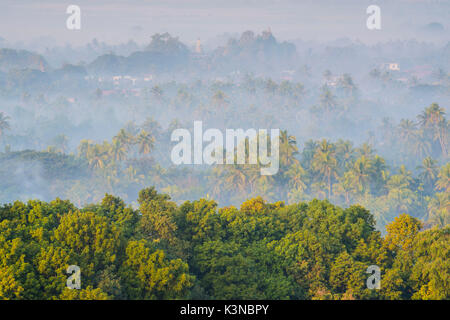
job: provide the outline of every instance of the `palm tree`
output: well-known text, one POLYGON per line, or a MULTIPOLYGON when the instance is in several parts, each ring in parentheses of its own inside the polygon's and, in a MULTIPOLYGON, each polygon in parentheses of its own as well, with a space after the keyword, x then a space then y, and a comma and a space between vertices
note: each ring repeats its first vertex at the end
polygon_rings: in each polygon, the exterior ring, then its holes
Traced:
POLYGON ((361 156, 360 158, 356 160, 351 170, 355 179, 354 182, 359 192, 364 193, 367 189, 369 185, 371 175, 372 171, 372 165, 371 160, 365 157, 366 156, 361 156))
POLYGON ((343 170, 349 162, 353 160, 354 156, 353 142, 349 141, 344 141, 340 138, 336 143, 336 156, 338 160, 339 166, 343 170))
POLYGON ((102 145, 96 145, 91 148, 89 148, 88 152, 88 156, 89 164, 91 168, 98 169, 102 169, 105 167, 105 163, 107 159, 107 153, 102 145))
POLYGON ((441 229, 450 223, 450 196, 448 192, 443 192, 441 193, 437 193, 433 199, 429 202, 428 207, 428 220, 434 224, 439 226, 441 229))
POLYGON ((421 165, 417 167, 421 172, 420 171, 419 177, 429 189, 432 189, 437 178, 439 172, 439 168, 437 165, 437 161, 433 160, 431 157, 427 157, 423 160, 422 165, 421 165))
POLYGON ((296 139, 294 136, 288 135, 287 130, 285 130, 280 132, 280 146, 279 144, 280 152, 280 161, 282 166, 286 168, 287 167, 294 163, 297 163, 298 161, 294 156, 298 154, 298 148, 296 145, 296 139))
POLYGON ((142 127, 142 129, 149 133, 154 137, 158 138, 161 133, 162 129, 160 125, 157 121, 150 117, 147 117, 145 121, 141 127, 142 127))
POLYGON ((448 128, 449 126, 445 118, 445 113, 444 109, 440 107, 437 103, 433 103, 428 107, 420 114, 418 115, 419 123, 422 128, 429 129, 434 132, 434 139, 439 141, 439 142, 443 156, 447 158, 447 142, 448 128))
POLYGON ((226 173, 225 181, 228 187, 241 193, 244 193, 246 188, 247 182, 247 177, 242 166, 238 165, 231 165, 226 169, 228 169, 226 173))
POLYGON ((293 89, 293 96, 295 99, 295 104, 298 105, 300 101, 303 97, 305 93, 305 89, 303 84, 301 83, 297 83, 293 89))
POLYGON ((331 199, 332 189, 332 178, 337 176, 336 171, 337 165, 337 161, 335 155, 335 146, 324 139, 319 145, 318 149, 314 156, 312 166, 315 171, 322 175, 323 179, 327 181, 328 189, 328 198, 331 199))
POLYGON ((119 132, 113 139, 117 139, 122 146, 127 150, 133 142, 133 138, 130 134, 125 131, 125 129, 121 129, 119 132))
POLYGON ((387 187, 389 191, 387 199, 391 204, 397 213, 404 212, 409 212, 413 207, 418 198, 416 193, 412 189, 413 179, 411 175, 411 172, 406 170, 405 166, 401 165, 399 174, 392 175, 387 183, 387 187))
POLYGON ((356 89, 356 87, 351 76, 348 74, 344 74, 339 80, 339 86, 345 90, 347 94, 348 95, 352 95, 356 89))
POLYGON ((289 183, 292 188, 299 191, 303 192, 307 189, 306 180, 306 172, 299 163, 293 165, 286 171, 284 175, 288 178, 289 178, 289 183))
POLYGON ((415 156, 419 159, 421 159, 425 156, 429 155, 431 151, 431 145, 429 141, 425 138, 423 129, 416 131, 416 134, 413 146, 413 152, 415 156))
POLYGON ((444 192, 449 193, 450 193, 450 163, 447 163, 446 165, 442 167, 438 175, 438 179, 436 182, 436 189, 439 190, 444 190, 444 192))
POLYGON ((442 153, 445 158, 447 158, 448 154, 447 148, 448 146, 448 135, 450 128, 450 122, 444 119, 443 121, 439 123, 434 133, 433 139, 439 141, 441 147, 442 153))
POLYGON ((146 131, 142 130, 140 134, 137 137, 137 143, 139 147, 139 153, 142 154, 146 155, 150 153, 150 152, 153 148, 155 139, 148 133, 146 131))
POLYGON ((308 171, 311 167, 313 158, 317 150, 319 145, 317 141, 311 139, 307 141, 306 141, 303 149, 301 155, 302 166, 308 171))
POLYGON ((171 182, 169 178, 168 177, 167 170, 159 165, 160 164, 155 164, 157 165, 153 166, 149 173, 149 177, 152 185, 159 187, 163 186, 165 184, 170 184, 171 182))
POLYGON ((109 153, 113 160, 117 162, 119 162, 126 159, 127 157, 127 152, 126 147, 120 142, 122 141, 117 138, 113 138, 110 147, 109 153))
POLYGON ((277 91, 278 87, 278 86, 272 79, 268 79, 265 83, 265 91, 268 93, 273 94, 277 91))
POLYGON ((336 186, 335 190, 339 193, 344 194, 345 198, 345 202, 348 206, 350 203, 350 194, 352 193, 356 193, 357 190, 355 180, 356 182, 356 178, 352 170, 345 172, 343 176, 341 176, 339 180, 339 184, 334 185, 336 186))
POLYGON ((11 119, 2 112, 0 112, 0 138, 2 138, 6 130, 10 129, 9 119, 11 119))
POLYGON ((399 125, 400 136, 403 142, 403 143, 408 144, 412 142, 416 135, 417 125, 412 121, 408 119, 402 119, 399 125))
POLYGON ((81 140, 79 145, 78 148, 78 157, 83 158, 88 158, 88 154, 89 150, 92 146, 95 143, 91 140, 88 140, 84 139, 82 140, 81 140))
POLYGON ((371 160, 372 173, 371 171, 371 192, 372 192, 379 195, 380 194, 384 191, 385 184, 388 179, 389 173, 387 170, 388 168, 384 159, 377 155, 371 160))
POLYGON ((360 156, 364 156, 370 159, 375 151, 370 144, 366 143, 363 143, 357 150, 357 151, 360 156))
POLYGON ((324 85, 321 89, 320 101, 320 105, 327 111, 329 111, 335 108, 337 104, 336 105, 335 97, 332 93, 327 85, 324 85))
POLYGON ((432 126, 441 122, 445 117, 445 113, 444 109, 440 107, 437 103, 432 103, 430 106, 424 109, 421 114, 418 115, 419 123, 422 127, 425 127, 432 126))
POLYGON ((288 97, 292 96, 293 92, 293 87, 290 81, 284 80, 279 84, 278 91, 281 96, 285 96, 288 97))

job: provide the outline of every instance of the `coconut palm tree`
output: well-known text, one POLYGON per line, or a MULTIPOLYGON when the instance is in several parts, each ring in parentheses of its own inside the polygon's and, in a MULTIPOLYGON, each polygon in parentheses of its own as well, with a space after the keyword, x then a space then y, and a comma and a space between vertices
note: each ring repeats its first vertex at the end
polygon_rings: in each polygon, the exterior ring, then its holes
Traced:
POLYGON ((345 198, 345 203, 350 206, 350 195, 352 194, 356 194, 358 190, 357 189, 357 184, 354 182, 358 179, 355 176, 354 172, 350 170, 350 171, 345 172, 343 176, 339 178, 339 184, 336 184, 336 189, 338 193, 344 194, 345 198))
POLYGON ((425 155, 426 156, 429 156, 431 152, 431 145, 429 141, 425 138, 423 129, 419 129, 421 130, 417 130, 413 146, 412 145, 414 155, 419 159, 423 159, 425 155))
POLYGON ((440 123, 445 117, 445 113, 444 109, 440 107, 437 103, 432 103, 429 107, 425 108, 418 116, 419 124, 423 127, 427 127, 435 125, 440 123))
POLYGON ((351 170, 355 179, 354 182, 359 192, 364 193, 366 192, 369 185, 372 171, 372 161, 364 156, 361 156, 360 158, 356 160, 351 170))
POLYGON ((417 195, 411 188, 413 181, 411 174, 411 172, 406 170, 406 169, 402 164, 399 174, 393 175, 390 178, 387 183, 387 187, 389 191, 387 198, 389 202, 394 209, 397 214, 403 211, 407 213, 412 209, 418 198, 417 195))
POLYGON ((110 145, 109 154, 112 158, 114 161, 119 162, 126 159, 127 157, 127 152, 126 148, 117 137, 112 139, 112 144, 110 145))
POLYGON ((290 187, 296 190, 303 192, 307 189, 307 185, 306 184, 307 180, 306 176, 306 172, 299 163, 293 165, 286 171, 284 175, 289 179, 289 183, 290 187))
POLYGON ((121 129, 119 132, 113 139, 117 139, 122 146, 128 151, 129 147, 133 144, 133 138, 125 129, 121 129))
POLYGON ((439 226, 441 229, 450 223, 450 194, 447 192, 443 192, 441 193, 437 193, 434 198, 432 198, 428 205, 428 220, 432 223, 439 226))
POLYGON ((320 104, 323 109, 327 111, 329 111, 336 108, 337 102, 336 104, 335 98, 330 89, 327 85, 324 85, 321 89, 320 100, 320 104))
POLYGON ((90 140, 85 139, 81 140, 79 145, 78 148, 78 157, 83 158, 88 158, 88 152, 90 148, 94 145, 94 142, 91 140, 90 140))
POLYGON ((318 148, 319 144, 315 141, 311 139, 307 141, 306 141, 301 155, 302 161, 302 166, 307 170, 311 169, 313 158, 318 148))
POLYGON ((433 132, 433 139, 438 140, 440 145, 443 156, 447 158, 447 139, 449 127, 448 123, 445 118, 445 113, 444 109, 440 107, 437 103, 433 103, 428 107, 420 114, 418 116, 419 123, 422 128, 430 130, 433 132))
POLYGON ((370 159, 375 151, 371 145, 367 143, 363 143, 357 150, 357 152, 359 155, 360 156, 364 156, 370 159))
POLYGON ((293 135, 288 135, 287 130, 285 130, 280 132, 280 146, 279 144, 280 152, 280 162, 282 166, 286 168, 291 165, 298 162, 298 161, 294 156, 298 154, 298 148, 296 144, 296 139, 293 135))
POLYGON ((328 198, 331 199, 332 189, 332 179, 337 177, 336 168, 337 170, 337 160, 335 156, 335 146, 324 139, 320 144, 314 156, 312 166, 315 171, 322 176, 323 180, 327 180, 328 190, 328 198))
POLYGON ((171 183, 170 178, 169 180, 167 169, 166 169, 162 167, 158 164, 154 165, 156 166, 153 166, 148 175, 152 185, 153 185, 157 187, 161 187, 163 186, 171 183))
POLYGON ((344 141, 340 138, 336 143, 336 157, 338 161, 340 169, 344 169, 348 163, 349 163, 354 160, 355 152, 353 148, 353 143, 350 141, 344 141))
POLYGON ((349 74, 343 74, 343 76, 339 79, 338 83, 339 87, 343 88, 345 91, 347 95, 351 95, 355 92, 356 88, 356 86, 352 78, 349 74))
POLYGON ((423 181, 428 190, 432 190, 435 182, 439 173, 439 168, 437 165, 437 161, 434 160, 430 157, 425 157, 427 158, 423 159, 422 165, 418 166, 417 169, 420 170, 419 178, 423 181))
POLYGON ((383 193, 385 189, 385 184, 389 177, 389 172, 387 171, 388 167, 384 159, 377 155, 371 160, 372 173, 371 171, 371 192, 379 195, 383 193))
POLYGON ((408 119, 402 119, 400 122, 399 127, 400 139, 401 137, 403 143, 406 144, 410 144, 416 136, 417 134, 417 124, 412 121, 408 119))
POLYGON ((150 152, 153 148, 155 140, 150 134, 143 130, 142 130, 140 134, 138 135, 136 140, 139 148, 139 153, 142 154, 146 155, 150 153, 150 152))
POLYGON ((154 137, 158 138, 160 135, 162 131, 162 129, 159 123, 151 117, 147 117, 142 126, 141 125, 142 129, 149 133, 154 137))
POLYGON ((231 165, 227 167, 225 181, 228 187, 241 193, 245 193, 248 180, 244 170, 243 166, 237 165, 231 165))
POLYGON ((436 189, 438 190, 442 190, 447 193, 450 193, 450 163, 447 163, 446 165, 442 167, 438 175, 438 178, 436 182, 436 189))
POLYGON ((106 166, 105 165, 107 158, 107 153, 103 145, 95 145, 89 149, 87 154, 90 167, 96 169, 102 169, 106 166))

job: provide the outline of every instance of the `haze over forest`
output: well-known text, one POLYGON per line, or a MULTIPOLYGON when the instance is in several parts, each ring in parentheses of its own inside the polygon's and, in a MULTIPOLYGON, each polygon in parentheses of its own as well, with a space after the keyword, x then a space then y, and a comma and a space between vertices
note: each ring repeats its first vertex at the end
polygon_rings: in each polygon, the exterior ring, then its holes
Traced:
MULTIPOLYGON (((14 216, 29 200, 36 199, 62 227, 65 222, 56 217, 60 208, 71 219, 92 219, 111 213, 102 223, 117 225, 131 249, 146 251, 141 241, 157 242, 174 257, 188 262, 177 266, 186 277, 179 295, 165 292, 136 294, 128 282, 121 293, 105 290, 97 297, 134 298, 219 297, 237 298, 314 298, 327 296, 315 280, 298 288, 297 274, 287 267, 286 291, 264 295, 256 289, 254 295, 242 296, 208 280, 201 255, 181 254, 186 245, 198 254, 196 237, 212 241, 208 232, 192 231, 187 211, 203 214, 199 207, 222 211, 216 217, 228 222, 229 215, 239 216, 262 210, 261 218, 280 222, 279 234, 267 236, 278 244, 251 239, 285 255, 293 232, 307 232, 307 222, 296 220, 294 211, 328 225, 313 212, 331 210, 330 225, 335 218, 343 223, 341 239, 356 262, 362 250, 356 238, 347 243, 346 227, 358 229, 358 236, 374 248, 373 257, 360 258, 382 260, 384 247, 391 260, 383 262, 388 269, 403 259, 392 239, 396 224, 414 226, 414 237, 420 228, 434 232, 416 238, 441 237, 447 241, 450 216, 449 109, 450 97, 450 1, 417 0, 375 1, 381 8, 382 30, 368 30, 366 25, 368 1, 291 1, 287 0, 231 1, 125 1, 78 1, 82 16, 82 30, 66 29, 66 4, 51 0, 37 2, 4 0, 0 14, 0 204, 0 219, 14 216), (194 121, 202 121, 204 129, 280 129, 280 169, 273 177, 260 175, 261 165, 173 165, 171 133, 178 128, 193 130, 194 121), (155 223, 150 214, 162 209, 160 219, 167 219, 170 231, 153 230, 155 223), (192 261, 198 283, 188 271, 192 261), (119 220, 125 212, 134 222, 119 220), (70 200, 61 205, 56 198, 70 200)), ((448 283, 427 296, 420 282, 409 289, 392 290, 376 296, 367 291, 345 288, 327 278, 334 298, 449 298, 448 283)), ((51 234, 64 239, 64 232, 42 222, 51 234)), ((47 298, 64 296, 60 288, 45 294, 47 298)), ((337 253, 331 259, 337 264, 348 258, 337 253)), ((28 202, 27 215, 35 211, 36 203, 28 202)), ((124 280, 131 270, 116 272, 124 280)), ((221 225, 220 232, 239 232, 221 225)), ((92 286, 97 289, 99 278, 92 276, 92 286)), ((29 298, 37 298, 21 283, 29 298)), ((19 297, 22 291, 18 289, 9 295, 19 297)))

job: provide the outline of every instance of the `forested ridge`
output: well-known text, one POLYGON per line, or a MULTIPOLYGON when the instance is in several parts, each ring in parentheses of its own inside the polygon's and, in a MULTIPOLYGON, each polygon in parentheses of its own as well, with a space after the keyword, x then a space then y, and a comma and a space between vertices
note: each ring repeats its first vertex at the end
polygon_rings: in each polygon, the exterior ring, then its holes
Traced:
POLYGON ((238 208, 232 206, 219 209, 215 201, 207 199, 187 201, 178 206, 168 195, 158 193, 153 187, 140 190, 136 210, 117 197, 107 194, 100 203, 77 208, 67 200, 16 202, 0 207, 0 299, 450 299, 449 269, 450 227, 422 230, 422 223, 417 219, 403 213, 386 227, 387 233, 384 238, 376 229, 374 217, 369 211, 358 205, 343 209, 325 200, 315 200, 287 205, 283 202, 268 203, 259 197, 247 200, 238 208), (69 265, 78 265, 81 270, 81 290, 66 288, 67 275, 66 270, 69 265), (365 281, 369 276, 366 271, 371 264, 381 268, 381 290, 368 289, 365 281))

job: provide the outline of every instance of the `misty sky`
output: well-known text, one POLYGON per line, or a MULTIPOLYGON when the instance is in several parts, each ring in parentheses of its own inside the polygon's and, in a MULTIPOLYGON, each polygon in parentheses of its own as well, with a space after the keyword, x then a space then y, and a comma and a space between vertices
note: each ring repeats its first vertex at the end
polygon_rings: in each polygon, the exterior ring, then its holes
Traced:
POLYGON ((0 0, 0 37, 13 44, 18 42, 37 43, 41 46, 50 46, 68 43, 74 45, 79 45, 90 41, 94 38, 110 43, 117 43, 132 39, 141 43, 148 42, 151 35, 157 32, 169 32, 187 43, 192 43, 198 38, 206 40, 225 33, 240 33, 246 30, 261 31, 270 27, 276 37, 285 40, 301 39, 323 41, 345 37, 369 43, 392 40, 414 38, 428 40, 448 41, 450 30, 450 0, 391 0, 387 1, 365 0, 243 0, 239 1, 233 0, 221 1, 211 0, 85 0, 0 0), (71 4, 80 5, 82 12, 82 28, 79 32, 66 30, 66 7, 71 4), (370 31, 366 29, 366 9, 371 3, 381 6, 382 22, 382 31, 370 31), (432 22, 441 23, 446 30, 434 39, 430 35, 423 32, 423 27, 432 22))

